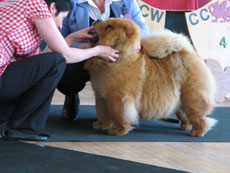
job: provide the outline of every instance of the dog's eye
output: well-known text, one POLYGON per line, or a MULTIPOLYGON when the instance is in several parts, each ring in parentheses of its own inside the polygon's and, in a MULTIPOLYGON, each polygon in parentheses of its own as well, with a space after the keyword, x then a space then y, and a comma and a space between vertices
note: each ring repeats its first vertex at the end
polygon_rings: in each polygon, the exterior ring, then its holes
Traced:
POLYGON ((106 29, 112 29, 112 25, 108 24, 106 27, 106 29))

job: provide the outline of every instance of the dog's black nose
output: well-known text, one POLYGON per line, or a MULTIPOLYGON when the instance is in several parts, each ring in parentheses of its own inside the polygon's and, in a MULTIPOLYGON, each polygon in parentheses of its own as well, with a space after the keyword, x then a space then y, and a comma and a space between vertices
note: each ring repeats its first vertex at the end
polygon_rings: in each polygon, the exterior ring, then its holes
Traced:
POLYGON ((91 43, 96 44, 99 40, 99 38, 96 32, 89 31, 88 33, 94 37, 89 39, 91 43))
MULTIPOLYGON (((94 44, 96 44, 99 40, 99 38, 96 32, 89 32, 89 34, 90 34, 94 37, 90 39, 90 42, 94 44)), ((101 22, 101 20, 97 20, 93 22, 92 25, 93 26, 94 26, 99 23, 101 22)))
POLYGON ((95 44, 99 41, 99 37, 96 32, 90 34, 94 37, 90 39, 90 42, 95 44))

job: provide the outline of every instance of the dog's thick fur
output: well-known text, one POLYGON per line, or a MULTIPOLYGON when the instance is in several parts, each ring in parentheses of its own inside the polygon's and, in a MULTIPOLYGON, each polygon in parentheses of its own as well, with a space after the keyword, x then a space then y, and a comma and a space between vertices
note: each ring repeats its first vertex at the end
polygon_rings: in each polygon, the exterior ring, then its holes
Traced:
POLYGON ((171 113, 175 112, 180 122, 181 129, 189 130, 191 136, 201 136, 215 124, 216 120, 205 117, 212 112, 214 103, 216 90, 214 78, 205 63, 200 59, 190 43, 185 36, 167 31, 157 33, 141 40, 141 44, 142 48, 140 52, 135 51, 135 46, 140 40, 140 29, 134 22, 123 19, 110 19, 100 23, 95 26, 99 39, 97 45, 107 45, 120 50, 120 57, 116 62, 112 63, 106 61, 101 58, 97 57, 91 59, 87 62, 86 67, 90 72, 92 86, 95 92, 96 100, 96 108, 98 119, 93 125, 95 129, 108 129, 108 133, 112 135, 122 135, 126 134, 133 128, 131 124, 138 123, 138 119, 158 119, 167 118, 171 113))

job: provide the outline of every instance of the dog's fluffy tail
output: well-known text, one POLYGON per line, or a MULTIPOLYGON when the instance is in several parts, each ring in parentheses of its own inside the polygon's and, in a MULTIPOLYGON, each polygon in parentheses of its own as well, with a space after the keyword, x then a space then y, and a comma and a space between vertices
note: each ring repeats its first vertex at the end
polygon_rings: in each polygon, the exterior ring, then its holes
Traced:
POLYGON ((156 32, 145 38, 141 40, 141 44, 144 51, 148 56, 158 58, 163 58, 169 55, 174 52, 178 52, 184 49, 185 50, 190 51, 194 51, 194 49, 190 42, 188 38, 182 34, 180 34, 174 33, 168 30, 163 30, 165 31, 156 32))

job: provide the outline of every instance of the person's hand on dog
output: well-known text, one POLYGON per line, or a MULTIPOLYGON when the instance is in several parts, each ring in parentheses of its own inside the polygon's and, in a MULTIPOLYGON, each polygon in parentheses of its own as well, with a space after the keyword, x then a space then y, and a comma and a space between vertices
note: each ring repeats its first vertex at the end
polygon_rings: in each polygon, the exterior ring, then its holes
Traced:
POLYGON ((119 57, 119 50, 113 49, 114 48, 107 46, 102 45, 94 47, 97 48, 99 52, 98 51, 98 56, 106 60, 111 62, 115 62, 119 57))
POLYGON ((93 35, 91 33, 95 32, 94 26, 89 26, 91 27, 85 28, 83 29, 72 33, 66 36, 65 39, 68 45, 70 46, 75 42, 83 41, 84 40, 93 38, 93 35))

